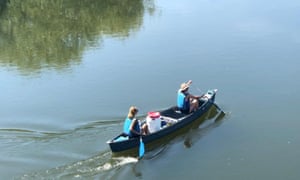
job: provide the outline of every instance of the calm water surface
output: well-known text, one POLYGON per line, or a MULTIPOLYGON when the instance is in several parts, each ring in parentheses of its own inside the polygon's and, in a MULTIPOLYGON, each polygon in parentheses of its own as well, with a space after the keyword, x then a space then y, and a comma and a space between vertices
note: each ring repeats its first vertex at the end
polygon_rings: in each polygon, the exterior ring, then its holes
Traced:
POLYGON ((300 178, 299 170, 300 126, 299 116, 300 98, 300 52, 300 3, 296 1, 263 1, 254 0, 236 1, 200 0, 176 1, 125 0, 116 2, 111 0, 51 1, 27 1, 3 1, 0 5, 0 139, 0 174, 3 179, 148 179, 276 179, 296 180, 300 178), (148 111, 161 109, 174 104, 176 99, 176 92, 180 83, 189 79, 193 80, 192 93, 200 93, 212 88, 218 88, 217 103, 227 114, 220 124, 205 124, 175 139, 165 147, 146 154, 146 158, 141 161, 131 158, 113 158, 105 142, 121 131, 124 118, 130 105, 137 105, 140 109, 140 115, 145 115, 148 111), (185 148, 184 143, 187 139, 192 143, 190 148, 185 148))

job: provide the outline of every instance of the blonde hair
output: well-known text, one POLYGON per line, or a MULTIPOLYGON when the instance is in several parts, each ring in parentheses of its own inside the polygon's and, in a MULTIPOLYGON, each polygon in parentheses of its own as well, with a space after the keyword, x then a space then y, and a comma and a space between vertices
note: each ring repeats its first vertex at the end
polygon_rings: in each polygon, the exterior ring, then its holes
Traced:
POLYGON ((133 119, 137 113, 138 111, 137 107, 133 106, 131 106, 129 110, 128 117, 129 119, 133 119))

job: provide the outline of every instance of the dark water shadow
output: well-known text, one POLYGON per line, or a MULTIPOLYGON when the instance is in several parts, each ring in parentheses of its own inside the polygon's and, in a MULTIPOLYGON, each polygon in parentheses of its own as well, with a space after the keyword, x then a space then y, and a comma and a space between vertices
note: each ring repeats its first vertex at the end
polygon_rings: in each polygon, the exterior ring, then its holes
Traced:
POLYGON ((0 18, 1 16, 7 7, 8 0, 0 0, 0 18))

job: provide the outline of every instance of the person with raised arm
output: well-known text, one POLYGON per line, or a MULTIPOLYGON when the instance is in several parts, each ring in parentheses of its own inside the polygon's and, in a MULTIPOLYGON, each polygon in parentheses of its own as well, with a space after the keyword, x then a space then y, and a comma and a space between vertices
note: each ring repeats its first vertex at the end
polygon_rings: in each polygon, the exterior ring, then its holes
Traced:
POLYGON ((193 112, 197 110, 199 106, 199 98, 202 96, 197 96, 193 95, 188 92, 189 88, 189 87, 192 83, 192 81, 190 80, 181 84, 180 88, 177 93, 177 106, 182 113, 186 113, 187 114, 193 112))

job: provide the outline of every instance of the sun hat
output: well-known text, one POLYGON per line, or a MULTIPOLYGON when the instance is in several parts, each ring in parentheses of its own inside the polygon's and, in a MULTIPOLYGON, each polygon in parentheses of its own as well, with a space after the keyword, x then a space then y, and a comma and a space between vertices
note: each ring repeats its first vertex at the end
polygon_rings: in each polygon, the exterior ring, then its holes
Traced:
POLYGON ((185 83, 182 83, 180 87, 180 91, 184 91, 188 89, 189 88, 189 84, 185 83))

